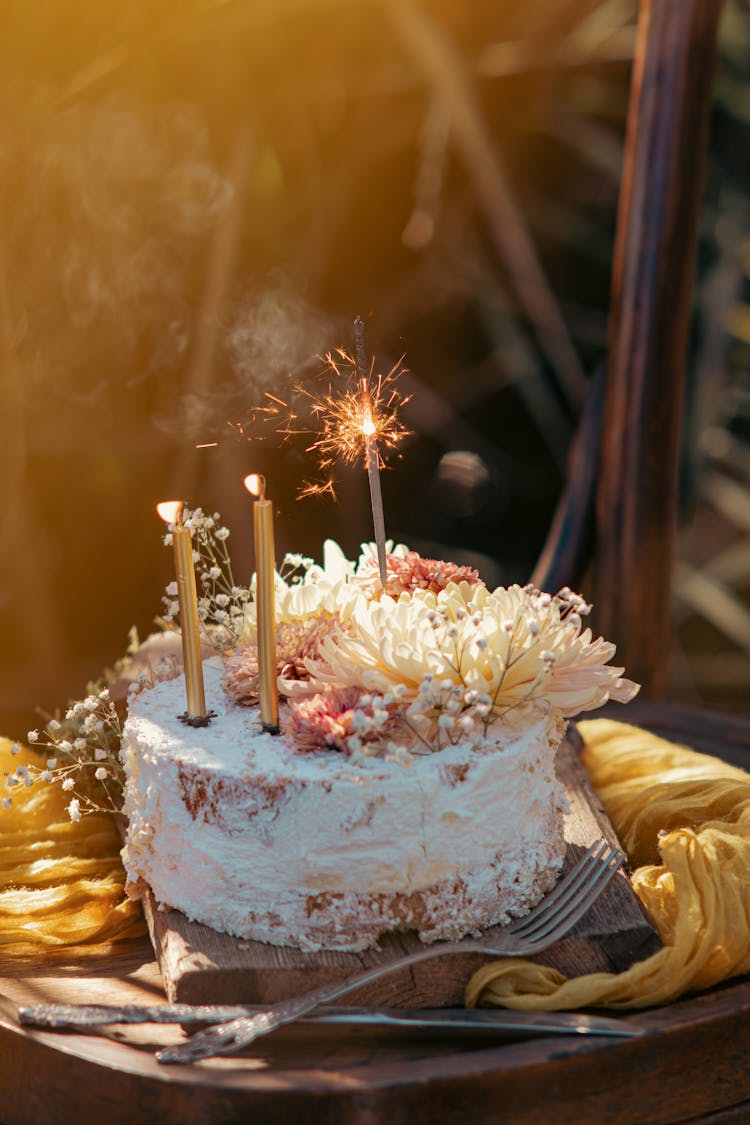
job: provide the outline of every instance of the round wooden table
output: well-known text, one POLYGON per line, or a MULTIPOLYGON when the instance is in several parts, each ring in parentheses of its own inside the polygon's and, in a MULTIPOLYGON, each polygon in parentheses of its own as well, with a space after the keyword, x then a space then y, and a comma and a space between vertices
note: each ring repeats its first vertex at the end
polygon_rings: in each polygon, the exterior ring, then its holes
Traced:
MULTIPOLYGON (((668 1006, 632 1015, 648 1029, 642 1037, 627 1039, 556 1037, 520 1040, 406 1034, 348 1028, 293 1026, 257 1043, 244 1055, 204 1061, 187 1067, 162 1067, 153 1060, 153 1050, 182 1036, 180 1028, 124 1027, 111 1031, 111 1037, 25 1030, 17 1022, 17 1006, 43 1002, 154 1003, 165 998, 149 942, 145 940, 124 944, 108 957, 94 956, 72 962, 60 955, 43 960, 0 960, 0 1122, 4 1125, 62 1125, 98 1120, 111 1125, 133 1125, 138 1122, 211 1123, 242 1121, 369 1122, 506 1122, 541 1125, 691 1122, 721 1123, 750 1121, 750 978, 742 978, 668 1006)), ((750 721, 692 711, 641 705, 628 711, 654 730, 750 768, 750 721)))

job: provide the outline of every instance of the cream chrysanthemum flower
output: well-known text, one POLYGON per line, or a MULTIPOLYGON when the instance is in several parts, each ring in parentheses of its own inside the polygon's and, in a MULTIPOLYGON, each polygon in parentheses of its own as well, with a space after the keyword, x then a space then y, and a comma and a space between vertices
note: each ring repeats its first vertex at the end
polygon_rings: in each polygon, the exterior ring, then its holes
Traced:
POLYGON ((607 665, 616 648, 582 627, 581 614, 589 609, 579 597, 566 590, 554 597, 528 587, 513 586, 489 591, 481 586, 454 583, 438 594, 422 590, 394 599, 385 596, 377 602, 358 600, 353 607, 347 633, 335 632, 321 640, 318 659, 306 661, 314 683, 386 692, 398 684, 404 685, 407 699, 417 705, 419 690, 426 676, 455 683, 488 699, 488 717, 501 717, 531 707, 567 718, 600 705, 610 698, 625 702, 634 696, 639 687, 622 677, 623 669, 607 665))
MULTIPOLYGON (((346 618, 349 604, 362 593, 351 585, 356 568, 355 564, 346 558, 338 544, 331 540, 324 542, 324 559, 322 567, 313 563, 307 567, 301 577, 288 581, 279 574, 275 574, 275 610, 277 624, 294 623, 298 624, 313 617, 346 618)), ((248 604, 240 632, 241 645, 253 643, 256 631, 256 604, 254 600, 248 604)), ((254 596, 255 586, 255 575, 249 587, 254 596)))

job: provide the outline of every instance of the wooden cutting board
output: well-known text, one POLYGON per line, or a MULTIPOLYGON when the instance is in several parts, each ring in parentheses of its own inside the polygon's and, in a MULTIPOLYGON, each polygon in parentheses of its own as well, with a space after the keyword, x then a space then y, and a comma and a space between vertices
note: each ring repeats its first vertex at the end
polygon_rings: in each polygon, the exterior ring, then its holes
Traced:
MULTIPOLYGON (((189 920, 179 911, 159 909, 150 896, 144 903, 149 929, 169 1000, 188 1003, 270 1003, 345 977, 423 946, 415 934, 386 935, 379 948, 358 954, 331 952, 310 953, 231 937, 189 920)), ((660 948, 658 937, 622 869, 566 939, 539 956, 538 960, 572 977, 595 971, 620 971, 660 948)), ((392 974, 347 996, 347 1003, 412 1007, 462 1005, 466 981, 489 958, 481 952, 440 957, 392 974)), ((557 771, 567 790, 571 809, 565 819, 565 836, 568 846, 565 870, 592 844, 603 837, 617 845, 616 835, 588 780, 580 760, 581 739, 574 727, 569 731, 558 753, 557 771)), ((481 939, 492 945, 492 928, 481 939)))

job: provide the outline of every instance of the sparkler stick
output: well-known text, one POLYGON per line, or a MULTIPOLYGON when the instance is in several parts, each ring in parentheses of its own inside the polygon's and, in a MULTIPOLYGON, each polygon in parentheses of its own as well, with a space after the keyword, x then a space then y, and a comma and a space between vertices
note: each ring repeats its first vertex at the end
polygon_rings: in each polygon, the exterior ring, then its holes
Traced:
POLYGON ((361 391, 362 405, 362 432, 365 438, 365 459, 369 486, 379 573, 384 594, 387 589, 387 572, 385 527, 379 467, 379 458, 376 437, 376 428, 373 418, 367 375, 366 360, 364 344, 364 323, 358 315, 354 322, 356 369, 361 391))

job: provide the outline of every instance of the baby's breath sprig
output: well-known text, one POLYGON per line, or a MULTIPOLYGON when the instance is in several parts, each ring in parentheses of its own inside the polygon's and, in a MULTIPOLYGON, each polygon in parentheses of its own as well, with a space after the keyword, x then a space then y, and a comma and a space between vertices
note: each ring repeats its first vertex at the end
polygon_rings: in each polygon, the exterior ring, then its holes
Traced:
MULTIPOLYGON (((183 510, 183 524, 192 532, 193 556, 199 589, 198 606, 199 618, 204 636, 217 651, 222 653, 235 647, 239 641, 251 594, 247 587, 238 585, 234 579, 227 543, 230 533, 228 528, 220 524, 220 514, 206 515, 201 508, 183 510)), ((167 586, 163 600, 165 609, 160 622, 167 628, 177 628, 179 619, 177 583, 173 581, 167 586)), ((173 525, 169 525, 163 541, 168 546, 172 544, 173 525)))
POLYGON ((403 714, 403 722, 418 742, 412 753, 435 753, 448 746, 460 743, 477 743, 486 736, 488 724, 491 720, 491 697, 448 678, 442 680, 427 672, 418 688, 416 697, 403 714))
POLYGON ((286 552, 278 571, 279 577, 288 585, 297 585, 302 583, 309 570, 314 564, 314 559, 299 553, 286 552))
POLYGON ((38 783, 58 785, 71 797, 66 809, 71 820, 79 821, 84 814, 105 811, 117 811, 121 808, 124 777, 118 754, 121 736, 120 717, 107 689, 93 691, 83 699, 72 704, 62 719, 52 718, 43 729, 30 731, 27 736, 28 744, 47 753, 46 766, 20 766, 4 780, 10 795, 1 802, 6 809, 12 806, 13 789, 22 784, 26 787, 38 783))

